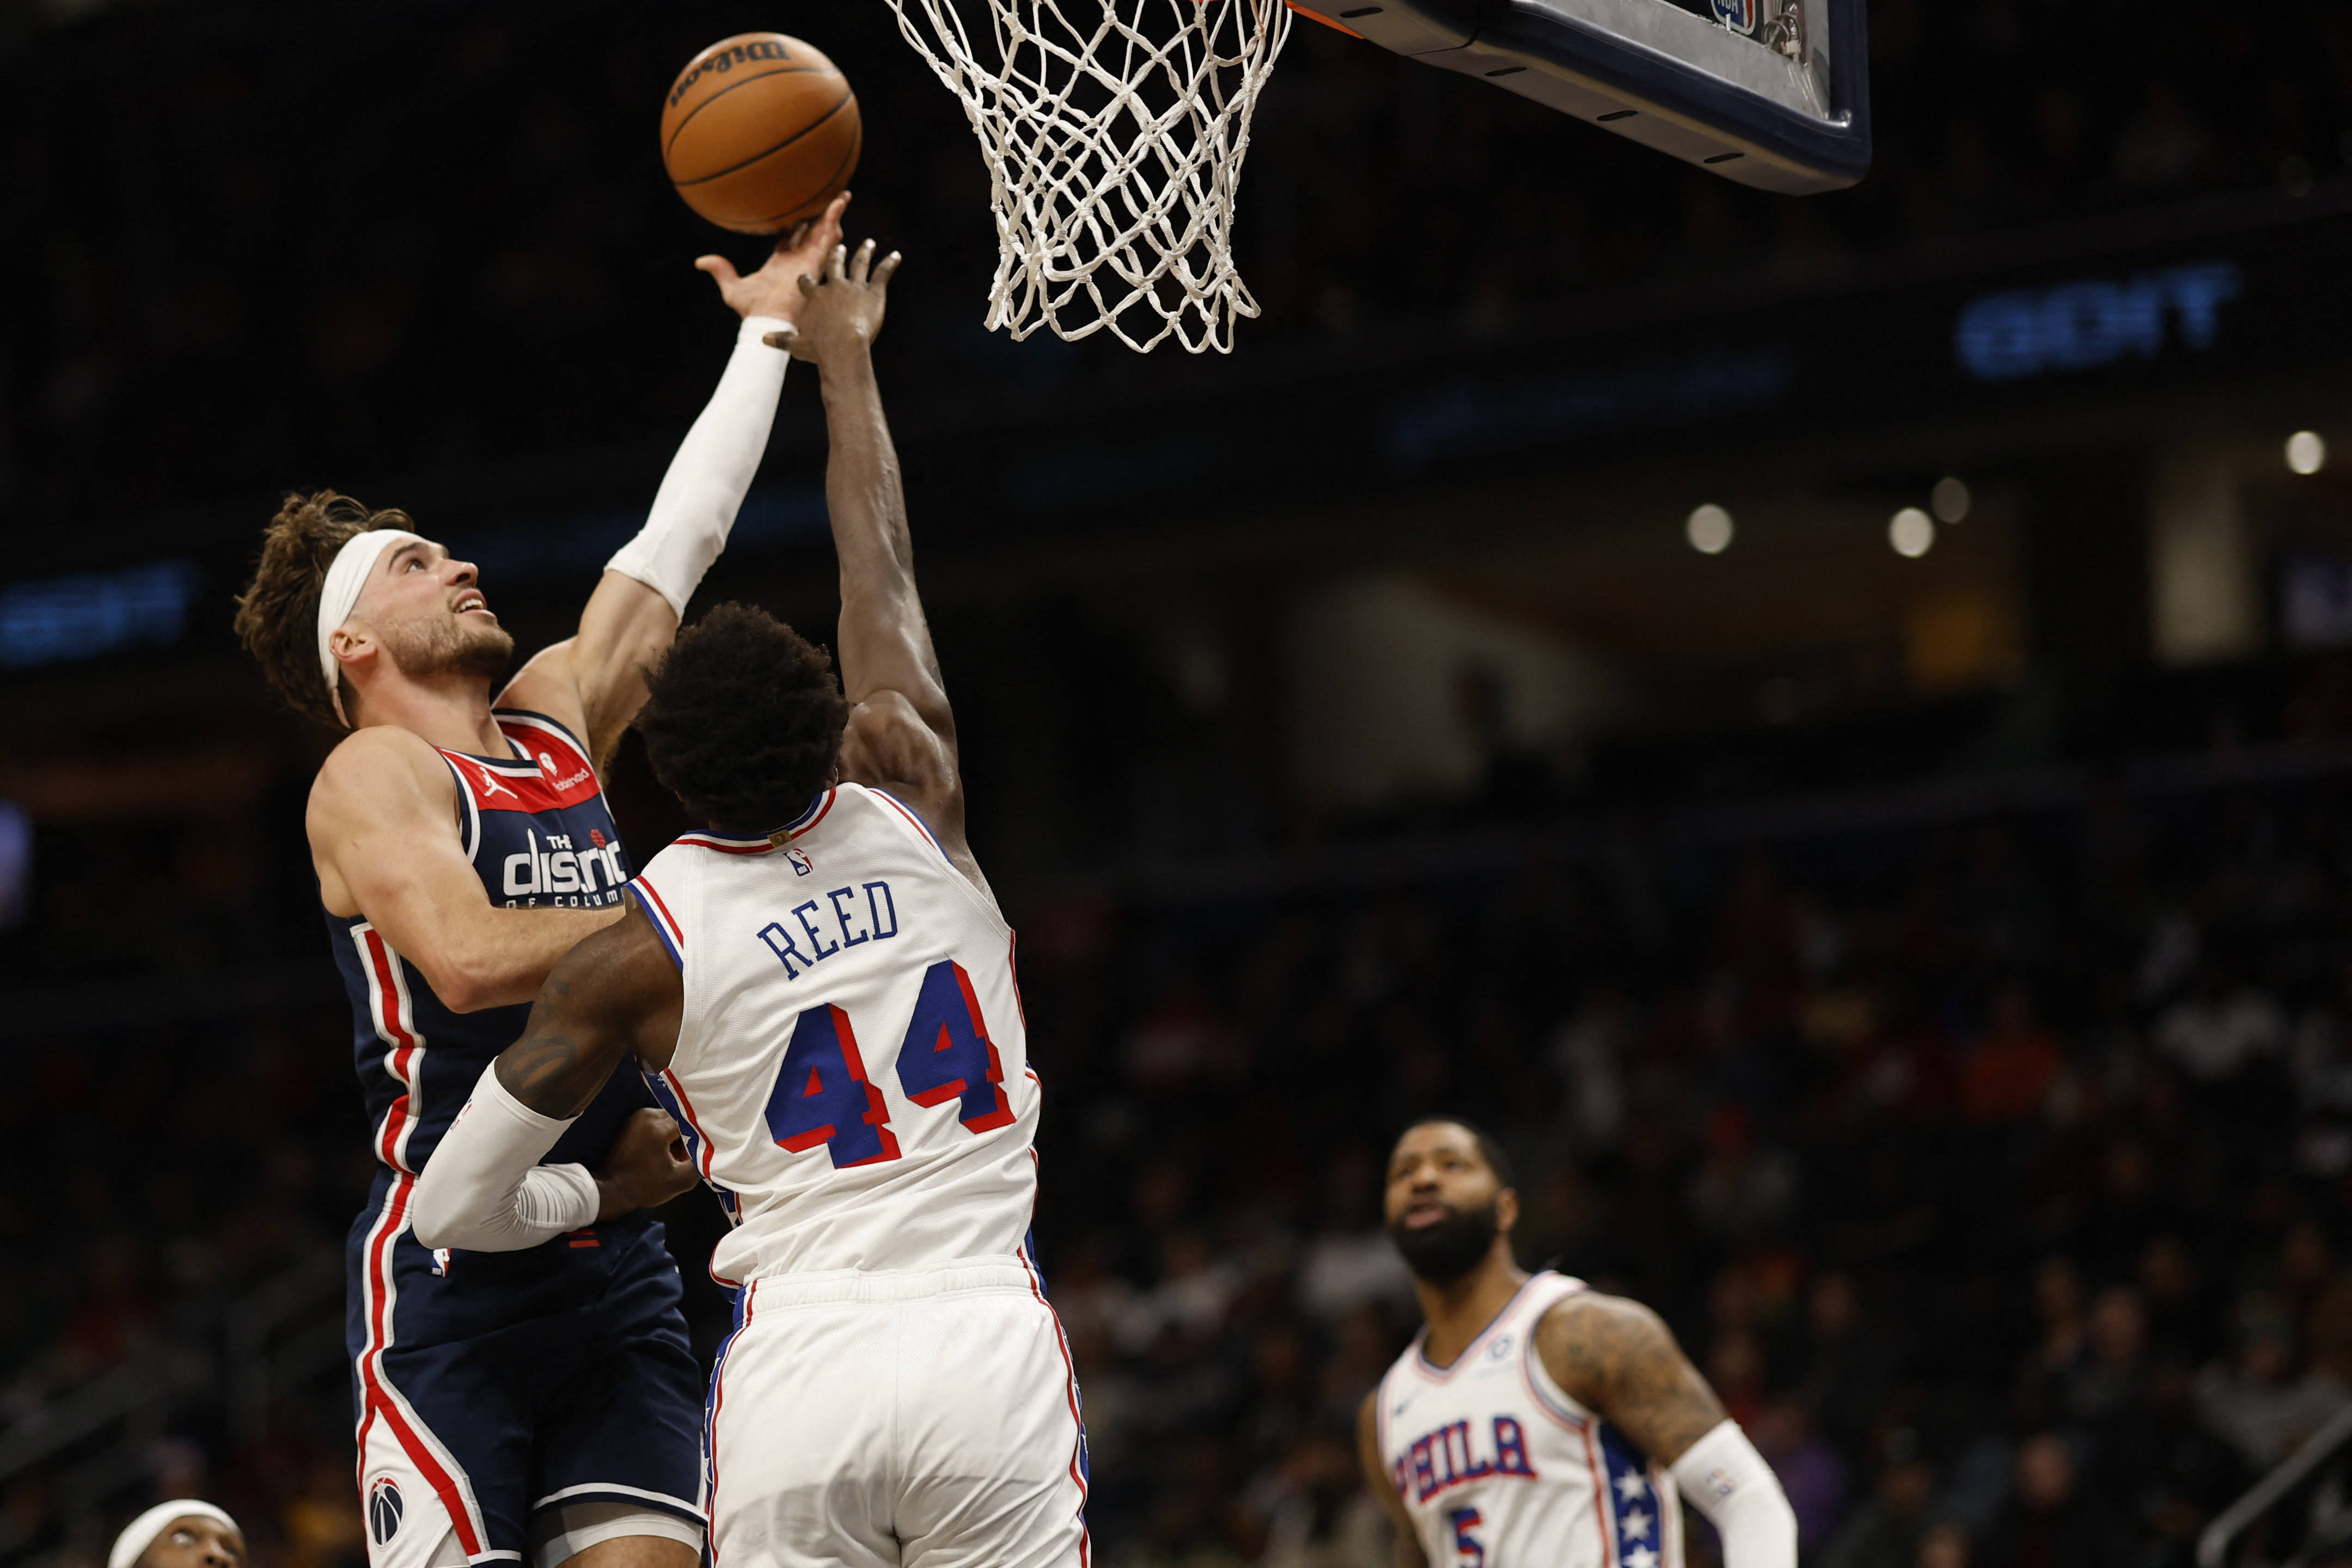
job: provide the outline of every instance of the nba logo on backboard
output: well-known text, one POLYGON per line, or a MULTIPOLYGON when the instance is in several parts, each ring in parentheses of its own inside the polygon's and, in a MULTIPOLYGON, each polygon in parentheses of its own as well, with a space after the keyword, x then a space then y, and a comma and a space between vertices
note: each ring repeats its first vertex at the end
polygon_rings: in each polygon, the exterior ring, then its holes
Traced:
POLYGON ((378 1478, 370 1487, 367 1499, 367 1512, 370 1531, 375 1543, 380 1546, 390 1542, 399 1530, 404 1511, 403 1495, 391 1478, 378 1478))
POLYGON ((1714 17, 1728 29, 1746 35, 1753 35, 1757 26, 1760 0, 1708 0, 1714 17))

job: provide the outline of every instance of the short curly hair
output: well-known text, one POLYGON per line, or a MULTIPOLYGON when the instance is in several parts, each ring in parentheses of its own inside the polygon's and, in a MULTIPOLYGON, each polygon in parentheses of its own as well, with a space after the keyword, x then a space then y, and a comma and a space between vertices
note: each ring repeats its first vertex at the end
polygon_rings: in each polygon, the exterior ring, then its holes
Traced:
POLYGON ((1514 1187, 1515 1176, 1512 1164, 1500 1141, 1477 1124, 1457 1115, 1436 1113, 1418 1117, 1400 1133, 1397 1142, 1401 1144, 1405 1134, 1427 1125, 1453 1125, 1469 1134, 1483 1160, 1487 1164, 1501 1187, 1514 1187))
POLYGON ((681 633, 649 678, 649 697, 635 720, 656 776, 686 807, 722 831, 750 835, 772 831, 796 818, 833 779, 849 712, 827 653, 761 609, 730 601, 715 607, 681 633))
POLYGON ((341 728, 318 658, 316 621, 326 576, 342 545, 362 532, 386 528, 414 530, 413 519, 399 509, 372 510, 350 497, 321 489, 307 497, 289 494, 266 529, 254 578, 237 602, 235 629, 244 646, 256 656, 269 682, 296 710, 328 726, 341 728))

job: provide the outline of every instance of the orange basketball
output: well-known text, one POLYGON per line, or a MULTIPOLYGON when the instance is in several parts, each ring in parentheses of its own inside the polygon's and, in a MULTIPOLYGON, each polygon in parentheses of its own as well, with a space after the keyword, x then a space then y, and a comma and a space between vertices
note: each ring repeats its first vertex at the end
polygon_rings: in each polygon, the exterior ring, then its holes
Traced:
POLYGON ((815 215, 845 188, 858 162, 863 132, 856 100, 844 76, 824 55, 796 38, 765 32, 731 36, 699 53, 681 72, 666 98, 660 130, 665 167, 677 192, 696 213, 724 228, 745 233, 774 233, 815 215))

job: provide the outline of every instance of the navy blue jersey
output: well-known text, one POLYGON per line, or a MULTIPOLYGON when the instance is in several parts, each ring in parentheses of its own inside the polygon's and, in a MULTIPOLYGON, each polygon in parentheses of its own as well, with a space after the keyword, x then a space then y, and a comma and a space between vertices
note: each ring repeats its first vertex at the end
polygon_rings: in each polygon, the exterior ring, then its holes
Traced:
MULTIPOLYGON (((329 916, 329 925, 354 1012, 356 1060, 381 1169, 348 1240, 347 1347, 352 1356, 362 1490, 369 1500, 371 1561, 383 1568, 424 1563, 446 1529, 478 1566, 524 1560, 531 1514, 552 1502, 599 1501, 659 1509, 700 1521, 698 1372, 679 1308, 681 1285, 659 1223, 640 1210, 513 1252, 428 1251, 409 1232, 409 1207, 419 1173, 489 1063, 525 1027, 527 1004, 455 1014, 366 919, 329 916)), ((514 754, 497 758, 442 752, 459 787, 457 832, 493 904, 515 909, 613 907, 632 873, 583 744, 540 714, 505 710, 495 716, 514 754)), ((638 1072, 618 1072, 546 1158, 597 1166, 626 1117, 652 1101, 638 1072)))
MULTIPOLYGON (((504 758, 441 752, 457 782, 461 820, 454 826, 494 906, 589 908, 618 904, 633 872, 583 745, 558 722, 522 710, 499 710, 494 718, 516 751, 504 758)), ((353 1012, 356 1063, 378 1159, 394 1179, 420 1171, 489 1061, 520 1036, 530 1012, 527 1002, 458 1014, 439 1001, 424 977, 364 918, 328 915, 329 928, 353 1012)), ((628 1115, 652 1102, 637 1072, 618 1072, 546 1158, 551 1163, 599 1164, 628 1115)), ((557 1261, 561 1240, 514 1257, 557 1261)))

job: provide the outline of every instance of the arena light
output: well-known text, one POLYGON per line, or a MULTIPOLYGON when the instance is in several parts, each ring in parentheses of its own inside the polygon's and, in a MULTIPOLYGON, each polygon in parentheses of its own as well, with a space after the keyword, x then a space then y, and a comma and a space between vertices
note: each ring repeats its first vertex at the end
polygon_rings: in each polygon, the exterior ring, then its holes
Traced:
POLYGON ((2153 360, 2173 343, 2194 352, 2210 350, 2220 335, 2222 308, 2242 296, 2244 273, 2232 260, 2218 259, 2118 279, 2080 279, 2047 287, 2005 291, 1977 298, 1964 308, 1955 326, 1954 349, 1961 366, 1979 381, 1999 382, 2055 372, 2075 372, 2134 357, 2153 360))
POLYGON ((1965 518, 1970 508, 1971 496, 1968 486, 1956 476, 1946 476, 1937 482, 1930 493, 1930 508, 1936 520, 1948 525, 1958 523, 1965 518))
POLYGON ((2325 440, 2315 432, 2305 430, 2296 432, 2288 438, 2284 446, 2285 460, 2290 469, 2297 475, 2307 476, 2315 475, 2324 467, 2327 456, 2325 440))
POLYGON ((1897 553, 1906 558, 1916 559, 1927 553, 1935 542, 1935 523, 1926 511, 1915 507, 1906 507, 1896 512, 1888 526, 1888 542, 1897 553))
POLYGON ((1734 536, 1734 521, 1728 511, 1718 504, 1707 503, 1696 507, 1689 515, 1685 524, 1686 539, 1696 550, 1710 556, 1720 554, 1729 547, 1734 536))
POLYGON ((22 924, 29 912, 32 873, 33 836, 30 816, 14 801, 0 800, 0 931, 9 930, 22 924))
POLYGON ((138 645, 165 645, 176 641, 202 580, 194 564, 185 560, 167 560, 112 573, 75 576, 14 584, 0 589, 0 670, 76 661, 138 645))

